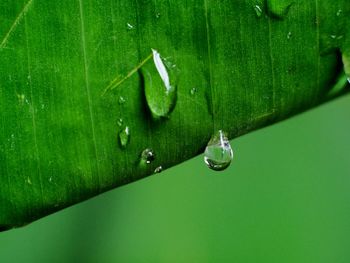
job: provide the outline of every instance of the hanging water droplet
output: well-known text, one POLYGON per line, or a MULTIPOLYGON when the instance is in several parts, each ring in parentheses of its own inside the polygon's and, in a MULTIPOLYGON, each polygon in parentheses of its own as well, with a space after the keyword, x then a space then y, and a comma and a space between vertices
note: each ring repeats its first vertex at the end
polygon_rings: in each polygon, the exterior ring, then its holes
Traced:
POLYGON ((157 167, 154 171, 155 174, 160 173, 164 170, 163 169, 162 166, 158 166, 160 167, 157 167))
POLYGON ((191 96, 192 95, 195 95, 197 93, 197 89, 196 88, 192 88, 190 91, 191 96))
POLYGON ((268 14, 273 17, 280 19, 283 19, 288 13, 290 9, 294 2, 291 0, 267 0, 267 4, 268 14))
POLYGON ((289 41, 292 37, 292 32, 288 32, 287 37, 287 38, 289 41))
POLYGON ((155 156, 153 150, 148 148, 144 150, 141 154, 141 163, 149 164, 155 160, 155 156))
POLYGON ((132 24, 128 23, 127 24, 127 29, 129 30, 133 30, 134 28, 134 26, 132 24))
POLYGON ((348 82, 350 83, 350 51, 348 52, 343 52, 342 55, 342 59, 344 67, 344 71, 347 77, 348 82))
POLYGON ((127 126, 119 132, 119 138, 120 146, 125 149, 128 144, 130 140, 130 130, 128 126, 127 126))
POLYGON ((254 5, 254 9, 257 17, 260 18, 262 16, 263 12, 262 8, 258 5, 254 5))
POLYGON ((124 97, 120 96, 118 101, 120 105, 124 104, 126 101, 124 97))
POLYGON ((123 124, 123 119, 121 118, 120 117, 117 121, 117 124, 120 128, 123 124))
POLYGON ((177 99, 177 69, 175 65, 167 60, 163 59, 157 51, 153 49, 153 63, 146 64, 142 69, 142 72, 144 77, 145 93, 147 104, 154 118, 169 117, 169 115, 175 107, 177 99))
POLYGON ((220 130, 215 134, 213 135, 208 144, 205 150, 204 156, 204 160, 207 166, 211 169, 216 171, 220 171, 224 170, 229 167, 233 158, 233 152, 229 141, 225 133, 221 130, 220 130))

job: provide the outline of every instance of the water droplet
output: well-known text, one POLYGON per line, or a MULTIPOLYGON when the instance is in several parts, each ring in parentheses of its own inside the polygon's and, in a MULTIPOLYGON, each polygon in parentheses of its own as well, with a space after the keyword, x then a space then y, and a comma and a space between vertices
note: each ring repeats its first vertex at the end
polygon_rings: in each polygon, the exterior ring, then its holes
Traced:
POLYGON ((190 91, 191 96, 192 95, 195 95, 197 93, 197 89, 196 88, 192 88, 190 91))
POLYGON ((339 9, 336 14, 337 16, 338 17, 342 15, 343 11, 342 9, 339 9))
POLYGON ((147 164, 149 164, 155 160, 155 156, 153 150, 148 148, 144 150, 141 154, 141 162, 147 164))
POLYGON ((121 118, 120 117, 117 121, 117 124, 120 128, 123 124, 123 119, 121 118))
POLYGON ((204 160, 207 166, 211 169, 216 171, 220 171, 224 170, 229 167, 233 158, 233 152, 229 141, 225 133, 221 130, 220 130, 215 134, 213 135, 208 144, 205 150, 204 156, 204 160))
POLYGON ((127 126, 119 132, 119 138, 120 146, 125 149, 128 144, 130 140, 130 130, 128 126, 127 126))
POLYGON ((260 18, 262 16, 263 12, 262 8, 258 5, 255 5, 254 8, 255 12, 257 17, 260 18))
POLYGON ((268 12, 269 15, 275 18, 282 19, 287 16, 288 13, 290 9, 294 2, 291 0, 267 0, 267 4, 268 12))
POLYGON ((288 32, 287 37, 287 38, 289 41, 292 37, 292 32, 288 32))
POLYGON ((157 51, 153 49, 153 64, 149 63, 142 68, 142 72, 144 77, 145 93, 148 106, 154 118, 169 117, 169 115, 173 110, 176 104, 177 98, 177 69, 175 65, 167 60, 163 59, 157 51))
POLYGON ((154 171, 155 174, 160 173, 164 170, 163 169, 162 166, 158 166, 160 167, 157 167, 154 171))
POLYGON ((134 26, 132 24, 128 23, 127 24, 127 29, 129 30, 133 30, 134 28, 134 26))
POLYGON ((344 71, 347 77, 348 82, 350 83, 350 51, 348 52, 343 52, 342 55, 342 59, 344 67, 344 71))
POLYGON ((161 17, 161 13, 159 12, 156 13, 156 18, 159 19, 161 17))
POLYGON ((32 185, 32 181, 31 181, 30 177, 27 177, 26 182, 27 184, 32 185))
POLYGON ((120 105, 124 104, 126 101, 124 97, 120 96, 118 101, 120 105))
POLYGON ((345 36, 341 35, 332 34, 331 36, 330 34, 330 38, 334 40, 339 40, 343 39, 343 37, 345 36))

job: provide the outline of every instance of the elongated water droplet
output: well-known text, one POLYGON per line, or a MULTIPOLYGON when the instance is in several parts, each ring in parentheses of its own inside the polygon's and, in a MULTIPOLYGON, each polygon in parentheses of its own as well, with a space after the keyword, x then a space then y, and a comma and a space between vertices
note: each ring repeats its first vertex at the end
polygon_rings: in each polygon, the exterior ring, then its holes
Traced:
POLYGON ((229 167, 233 158, 233 152, 229 141, 225 133, 221 130, 220 130, 215 134, 213 135, 208 144, 205 150, 204 156, 204 160, 207 166, 211 169, 216 171, 220 171, 224 170, 229 167))
POLYGON ((148 148, 144 150, 141 154, 141 163, 145 164, 149 164, 153 162, 155 160, 155 156, 153 150, 148 148))
POLYGON ((130 130, 128 126, 126 126, 126 127, 122 129, 119 133, 119 138, 120 146, 125 149, 128 144, 130 140, 130 130))
POLYGON ((153 54, 153 63, 149 63, 142 68, 142 72, 144 77, 145 93, 147 104, 154 118, 169 117, 169 115, 175 107, 177 99, 177 72, 176 65, 172 64, 161 57, 159 53, 155 50, 152 50, 153 54))
POLYGON ((134 26, 132 24, 128 23, 127 24, 127 29, 129 30, 133 30, 134 28, 134 26))
POLYGON ((123 119, 121 118, 120 117, 117 121, 117 124, 120 128, 123 124, 123 119))
POLYGON ((348 52, 344 52, 342 55, 342 59, 344 67, 344 70, 347 77, 348 82, 350 83, 350 51, 348 52))
POLYGON ((263 12, 262 8, 258 5, 254 5, 254 9, 257 17, 260 18, 262 16, 263 12))
POLYGON ((293 1, 291 0, 267 0, 267 6, 269 15, 276 18, 281 19, 283 19, 288 13, 290 9, 293 4, 293 1))
POLYGON ((160 166, 158 167, 154 170, 155 175, 157 173, 161 173, 163 170, 162 166, 160 166))

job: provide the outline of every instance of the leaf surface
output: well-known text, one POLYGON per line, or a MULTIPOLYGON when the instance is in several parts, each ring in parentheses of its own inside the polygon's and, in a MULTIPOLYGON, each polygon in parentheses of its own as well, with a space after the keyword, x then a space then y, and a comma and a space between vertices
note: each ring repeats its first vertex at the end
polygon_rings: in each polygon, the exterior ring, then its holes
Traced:
MULTIPOLYGON (((223 129, 230 139, 281 120, 345 93, 346 78, 342 77, 343 64, 348 65, 350 49, 349 28, 350 7, 346 0, 253 1, 249 0, 189 0, 167 1, 145 0, 124 1, 98 0, 70 0, 54 1, 32 0, 0 0, 0 113, 0 228, 5 229, 22 225, 108 190, 152 174, 157 167, 167 168, 202 153, 212 134, 223 129), (154 118, 147 101, 157 102, 162 101, 153 90, 146 101, 144 68, 152 67, 152 49, 157 50, 161 56, 175 65, 178 72, 176 83, 176 103, 167 118, 154 118), (148 165, 140 165, 140 155, 146 149, 152 149, 154 160, 148 165), (126 147, 120 147, 119 135, 127 127, 129 136, 126 147), (330 93, 333 86, 340 88, 336 93, 330 93)), ((150 78, 159 78, 154 68, 150 78)))

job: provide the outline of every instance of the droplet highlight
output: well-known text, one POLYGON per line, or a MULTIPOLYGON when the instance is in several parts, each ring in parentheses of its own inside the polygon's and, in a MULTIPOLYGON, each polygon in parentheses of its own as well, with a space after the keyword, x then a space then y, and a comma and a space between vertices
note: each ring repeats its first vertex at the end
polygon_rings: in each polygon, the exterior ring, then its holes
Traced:
POLYGON ((130 128, 127 126, 123 128, 119 133, 119 141, 120 145, 122 148, 126 148, 129 143, 130 139, 130 128))
POLYGON ((126 100, 124 97, 120 96, 118 100, 118 102, 120 105, 125 104, 126 100))
POLYGON ((220 130, 212 136, 205 150, 204 155, 204 160, 207 166, 211 169, 215 171, 222 171, 229 167, 233 159, 233 152, 229 141, 224 131, 220 130))
POLYGON ((190 90, 190 94, 193 96, 197 94, 197 88, 193 88, 190 90))
POLYGON ((149 63, 142 68, 142 72, 144 77, 145 93, 147 104, 154 118, 168 117, 173 110, 176 104, 177 100, 177 74, 178 72, 175 64, 171 63, 167 60, 163 59, 158 51, 152 49, 153 59, 153 63, 149 63))
POLYGON ((155 159, 155 155, 152 149, 146 148, 148 149, 143 150, 143 152, 141 154, 141 163, 146 164, 151 164, 155 159))

